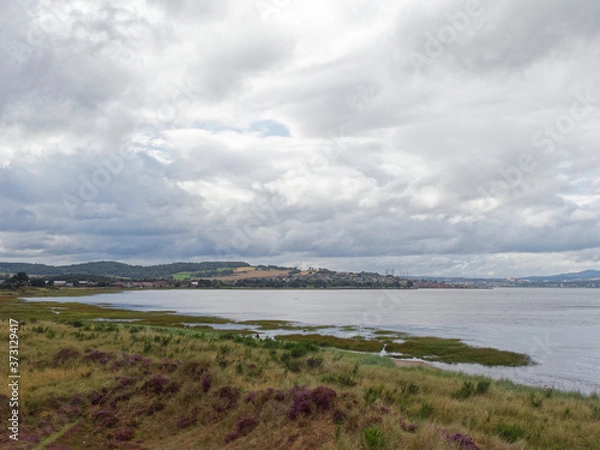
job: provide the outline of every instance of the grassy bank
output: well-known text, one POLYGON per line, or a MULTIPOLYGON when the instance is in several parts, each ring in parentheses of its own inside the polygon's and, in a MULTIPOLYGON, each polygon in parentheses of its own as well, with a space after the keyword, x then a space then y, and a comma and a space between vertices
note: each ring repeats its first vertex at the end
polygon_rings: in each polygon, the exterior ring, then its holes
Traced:
POLYGON ((533 363, 527 355, 490 348, 478 348, 469 346, 457 339, 445 339, 433 337, 420 337, 403 335, 401 344, 390 340, 390 336, 382 336, 376 340, 366 340, 358 336, 354 338, 342 338, 333 336, 314 334, 293 334, 278 336, 278 338, 296 342, 311 342, 321 347, 330 347, 347 350, 367 352, 380 352, 383 348, 389 353, 398 354, 403 358, 418 358, 429 361, 435 361, 449 363, 471 363, 489 366, 525 366, 533 363))
POLYGON ((31 287, 11 292, 12 291, 6 291, 1 295, 8 297, 74 297, 122 292, 124 290, 119 287, 71 287, 67 288, 63 287, 45 288, 38 288, 31 287))
MULTIPOLYGON (((477 348, 469 346, 457 339, 444 339, 432 337, 417 337, 393 331, 377 330, 374 334, 374 339, 367 340, 359 336, 352 338, 342 338, 329 335, 311 334, 297 334, 278 336, 278 338, 298 342, 311 342, 322 347, 329 347, 347 350, 378 353, 385 347, 388 353, 397 354, 404 358, 414 358, 449 363, 473 363, 491 366, 521 366, 533 363, 527 355, 490 348, 477 348)), ((306 332, 314 332, 324 328, 331 328, 326 326, 298 326, 284 320, 255 320, 237 321, 216 317, 191 316, 162 311, 154 312, 145 312, 108 308, 74 302, 70 303, 44 302, 23 302, 12 296, 14 304, 0 304, 0 313, 19 312, 22 316, 37 319, 45 319, 54 318, 57 322, 68 323, 74 321, 105 319, 115 321, 134 321, 139 325, 178 327, 193 325, 197 327, 210 329, 210 325, 224 325, 231 324, 247 326, 249 330, 294 330, 306 332)), ((95 292, 93 288, 78 288, 81 295, 95 292)), ((37 297, 45 297, 45 290, 36 289, 37 297)))
MULTIPOLYGON (((598 398, 518 386, 514 384, 424 368, 399 369, 389 358, 320 348, 311 342, 261 341, 227 332, 86 321, 94 314, 77 318, 78 310, 71 304, 58 315, 41 305, 32 311, 7 298, 0 300, 2 317, 19 319, 21 424, 19 444, 11 447, 6 431, 0 437, 0 448, 178 449, 183 448, 222 449, 400 449, 600 449, 600 402, 598 398)), ((9 417, 6 398, 0 404, 0 417, 9 417)), ((0 324, 0 335, 8 336, 8 325, 5 319, 0 324)), ((7 358, 7 345, 1 347, 0 358, 7 358)), ((9 394, 5 385, 1 395, 9 394)))

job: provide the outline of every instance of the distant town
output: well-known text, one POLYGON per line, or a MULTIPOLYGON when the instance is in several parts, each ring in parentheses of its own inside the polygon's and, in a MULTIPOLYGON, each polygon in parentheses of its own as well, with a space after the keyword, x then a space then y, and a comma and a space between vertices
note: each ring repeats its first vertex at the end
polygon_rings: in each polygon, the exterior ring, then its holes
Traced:
POLYGON ((245 262, 234 261, 190 263, 177 263, 147 266, 132 265, 110 261, 104 261, 62 266, 22 263, 0 263, 0 287, 7 289, 21 289, 28 286, 53 288, 90 287, 146 288, 179 288, 218 289, 222 288, 301 289, 488 289, 498 287, 600 288, 600 271, 589 271, 544 277, 536 276, 524 278, 491 278, 415 277, 395 275, 393 270, 388 270, 385 275, 373 272, 347 272, 311 267, 303 269, 271 265, 251 265, 245 262))

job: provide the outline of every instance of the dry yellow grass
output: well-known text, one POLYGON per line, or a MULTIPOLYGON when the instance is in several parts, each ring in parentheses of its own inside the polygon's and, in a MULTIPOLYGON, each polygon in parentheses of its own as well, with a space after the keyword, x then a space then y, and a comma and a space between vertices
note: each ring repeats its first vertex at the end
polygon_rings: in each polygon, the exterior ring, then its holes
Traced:
MULTIPOLYGON (((296 343, 286 349, 280 344, 179 330, 98 324, 76 326, 40 321, 22 324, 20 332, 22 384, 21 389, 21 432, 24 439, 15 448, 32 448, 35 442, 55 438, 54 444, 63 448, 108 448, 173 450, 184 448, 221 449, 469 449, 448 439, 456 433, 472 439, 480 449, 505 450, 600 449, 600 402, 598 398, 530 388, 421 367, 397 368, 390 360, 333 350, 315 350, 296 343), (307 412, 291 419, 296 397, 313 392, 319 386, 328 386, 337 392, 333 408, 320 408, 313 402, 307 412), (489 388, 463 397, 457 395, 466 384, 490 381, 489 388), (251 418, 249 431, 227 442, 227 436, 237 431, 243 418, 251 418), (166 378, 165 387, 154 391, 152 386, 166 378), (206 389, 204 377, 210 375, 210 389, 206 389), (96 348, 98 359, 90 358, 96 348), (102 364, 101 355, 111 359, 102 364)), ((0 438, 0 448, 11 448, 5 432, 0 438)), ((7 320, 0 322, 0 335, 8 336, 7 320)), ((7 345, 0 346, 0 358, 6 360, 7 345)), ((3 404, 2 417, 8 414, 3 404)), ((6 385, 0 393, 8 394, 6 385)))

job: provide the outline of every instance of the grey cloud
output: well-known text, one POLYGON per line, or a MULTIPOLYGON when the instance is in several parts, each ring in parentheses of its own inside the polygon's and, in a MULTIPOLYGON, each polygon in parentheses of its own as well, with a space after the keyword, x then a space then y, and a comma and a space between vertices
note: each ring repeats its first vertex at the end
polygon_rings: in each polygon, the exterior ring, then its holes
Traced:
POLYGON ((414 274, 522 276, 522 272, 593 268, 598 262, 598 209, 600 205, 599 158, 595 151, 600 102, 592 100, 585 115, 570 123, 570 108, 587 88, 596 96, 598 2, 556 0, 482 4, 482 15, 419 74, 406 58, 410 50, 422 52, 427 32, 435 33, 466 6, 464 2, 434 2, 426 6, 353 1, 343 8, 334 2, 325 6, 330 14, 319 29, 294 17, 313 4, 290 5, 266 21, 255 8, 232 2, 169 1, 122 4, 106 1, 84 7, 56 1, 55 22, 40 21, 51 12, 40 4, 15 9, 1 4, 4 21, 0 37, 0 75, 7 82, 0 87, 0 258, 46 262, 115 259, 138 262, 235 258, 291 264, 310 261, 343 270, 405 268, 414 274), (268 136, 253 129, 252 124, 277 122, 290 129, 290 137, 268 136), (305 30, 321 32, 317 40, 305 30))

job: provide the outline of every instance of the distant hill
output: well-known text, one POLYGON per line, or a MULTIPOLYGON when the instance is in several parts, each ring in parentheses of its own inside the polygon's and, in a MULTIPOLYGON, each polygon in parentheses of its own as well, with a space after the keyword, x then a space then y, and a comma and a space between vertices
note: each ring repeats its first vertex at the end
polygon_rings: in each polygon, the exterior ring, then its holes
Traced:
POLYGON ((166 278, 181 272, 205 272, 223 269, 232 269, 250 266, 248 263, 235 261, 225 262, 202 262, 198 263, 182 262, 147 266, 133 265, 112 261, 102 261, 79 264, 56 266, 41 264, 17 263, 0 262, 0 274, 14 274, 22 271, 29 275, 48 276, 65 276, 74 274, 106 277, 143 278, 166 278))
POLYGON ((600 279, 600 271, 596 270, 587 270, 579 272, 571 273, 567 273, 549 276, 534 276, 519 278, 522 279, 526 279, 534 281, 566 281, 587 280, 600 279))

